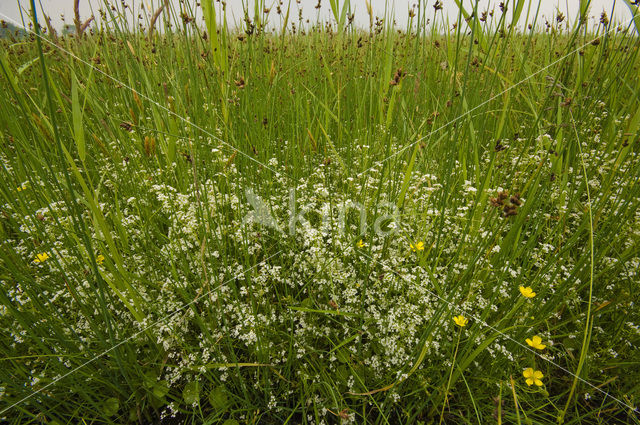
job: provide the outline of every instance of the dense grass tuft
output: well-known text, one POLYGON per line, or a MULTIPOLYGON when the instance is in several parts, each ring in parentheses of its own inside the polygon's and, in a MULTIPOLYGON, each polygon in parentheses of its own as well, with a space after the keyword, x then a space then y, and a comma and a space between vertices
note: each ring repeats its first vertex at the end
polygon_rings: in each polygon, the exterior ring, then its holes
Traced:
POLYGON ((447 22, 441 11, 427 21, 427 4, 420 2, 403 31, 394 26, 392 16, 371 17, 371 28, 357 29, 348 2, 332 1, 332 21, 304 24, 295 5, 249 5, 241 28, 232 31, 218 2, 148 11, 155 30, 129 27, 131 9, 105 9, 101 26, 90 21, 82 37, 34 33, 23 39, 1 41, 0 118, 2 137, 0 180, 0 327, 0 418, 9 423, 173 423, 315 423, 640 423, 637 407, 640 396, 640 208, 640 63, 634 22, 587 21, 583 1, 570 22, 561 17, 546 25, 523 0, 489 14, 475 8, 461 8, 456 23, 447 22), (268 12, 280 25, 275 31, 266 26, 268 12))

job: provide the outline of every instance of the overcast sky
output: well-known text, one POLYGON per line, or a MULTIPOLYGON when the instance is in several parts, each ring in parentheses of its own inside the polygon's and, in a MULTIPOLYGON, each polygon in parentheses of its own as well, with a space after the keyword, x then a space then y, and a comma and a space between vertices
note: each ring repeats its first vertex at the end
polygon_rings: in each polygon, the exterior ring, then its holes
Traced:
MULTIPOLYGON (((73 6, 74 0, 36 0, 37 5, 41 4, 47 14, 51 17, 54 27, 61 28, 63 24, 61 14, 65 16, 65 23, 73 24, 73 6)), ((590 14, 594 19, 598 19, 604 9, 610 17, 612 8, 615 3, 614 18, 619 21, 628 21, 631 17, 631 12, 622 0, 592 0, 590 14)), ((406 22, 409 8, 419 0, 370 0, 376 15, 383 17, 386 3, 394 8, 394 15, 399 26, 403 26, 406 22)), ((558 9, 570 18, 577 16, 579 0, 541 0, 541 13, 544 17, 551 18, 555 16, 558 9)), ((20 7, 27 11, 31 0, 0 0, 0 19, 10 21, 20 21, 20 7)), ((364 0, 351 0, 351 6, 355 9, 356 23, 363 27, 368 26, 368 17, 364 0)), ((80 0, 80 5, 81 16, 85 19, 91 15, 91 9, 97 16, 97 9, 105 4, 105 0, 80 0)), ((318 12, 314 7, 318 0, 300 0, 304 18, 316 22, 318 12)), ((130 5, 142 12, 156 9, 161 0, 125 0, 130 5), (140 6, 144 6, 144 10, 139 10, 140 6)), ((240 0, 227 0, 229 16, 230 20, 238 21, 242 15, 242 4, 240 0)), ((444 6, 444 10, 455 21, 457 10, 454 0, 441 0, 444 6)), ((480 0, 479 10, 498 8, 499 0, 480 0)), ((322 7, 319 14, 324 20, 329 17, 330 6, 328 0, 322 0, 322 7)), ((296 0, 291 0, 292 7, 291 18, 297 19, 298 14, 296 0)), ((426 0, 428 14, 432 17, 434 0, 426 0)), ((276 0, 265 0, 266 5, 273 3, 271 16, 276 16, 274 12, 276 0)), ((473 0, 464 0, 464 4, 470 9, 473 0)), ((107 3, 119 4, 121 0, 107 0, 107 3)), ((526 0, 532 1, 534 6, 538 6, 538 0, 526 0)), ((178 5, 178 0, 170 0, 174 5, 178 5)), ((194 5, 196 0, 184 0, 194 5)), ((284 8, 288 4, 288 0, 283 0, 284 8)), ((249 4, 253 5, 254 1, 249 0, 249 4)))

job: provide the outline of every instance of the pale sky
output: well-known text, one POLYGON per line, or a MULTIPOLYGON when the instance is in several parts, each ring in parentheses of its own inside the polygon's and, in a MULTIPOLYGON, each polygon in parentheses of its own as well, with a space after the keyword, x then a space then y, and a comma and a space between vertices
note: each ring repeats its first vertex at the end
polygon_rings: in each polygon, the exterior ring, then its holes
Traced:
MULTIPOLYGON (((51 19, 54 26, 59 29, 64 25, 60 15, 64 14, 66 23, 73 24, 73 0, 35 0, 39 8, 40 3, 51 19)), ((604 9, 611 19, 611 8, 615 5, 613 16, 618 21, 628 21, 631 17, 631 12, 622 0, 591 0, 590 16, 595 20, 599 19, 601 13, 604 9)), ((394 8, 394 15, 399 28, 406 25, 409 7, 418 3, 418 0, 370 0, 375 14, 382 17, 385 10, 385 4, 394 8)), ((570 19, 577 17, 579 0, 540 0, 540 14, 550 20, 555 17, 558 9, 570 19)), ((10 22, 16 21, 21 22, 19 9, 29 10, 30 0, 0 0, 0 19, 10 22)), ((85 19, 91 16, 92 10, 97 15, 97 10, 106 3, 119 5, 120 0, 80 0, 81 17, 85 19)), ((160 5, 160 0, 125 0, 129 5, 135 8, 136 16, 139 12, 149 15, 160 5), (144 2, 144 9, 139 9, 144 2)), ((368 16, 364 0, 351 0, 351 5, 354 10, 356 23, 362 27, 368 27, 368 16)), ((317 20, 316 0, 301 0, 300 6, 303 11, 303 17, 313 22, 317 20)), ((241 0, 227 0, 229 21, 239 21, 243 14, 241 0)), ((458 13, 454 0, 441 0, 445 11, 449 16, 454 22, 458 13)), ((498 13, 500 0, 479 0, 479 11, 495 9, 498 13)), ((330 15, 329 0, 323 0, 319 15, 326 20, 330 15)), ((264 0, 267 6, 271 4, 271 18, 277 27, 278 17, 275 13, 276 0, 264 0)), ((291 0, 290 20, 298 21, 298 6, 295 0, 291 0)), ((426 8, 429 17, 433 17, 435 0, 426 0, 426 8)), ((472 0, 463 0, 466 7, 471 10, 472 0)), ((538 4, 538 0, 528 0, 533 2, 532 15, 538 4)), ((286 11, 289 0, 282 0, 286 11)), ((525 6, 521 23, 526 15, 527 5, 525 6)), ((184 0, 193 6, 195 0, 184 0)), ((255 0, 247 0, 251 8, 255 0)), ((170 0, 175 6, 179 0, 170 0)), ((544 23, 544 19, 537 19, 540 24, 544 23)))

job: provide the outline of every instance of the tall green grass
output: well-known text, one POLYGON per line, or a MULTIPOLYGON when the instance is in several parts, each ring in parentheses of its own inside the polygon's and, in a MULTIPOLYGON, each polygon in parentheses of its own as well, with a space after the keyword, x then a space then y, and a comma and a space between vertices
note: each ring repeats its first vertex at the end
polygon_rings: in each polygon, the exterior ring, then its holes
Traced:
POLYGON ((586 20, 589 1, 553 19, 540 17, 539 4, 513 1, 491 11, 460 1, 456 22, 419 0, 404 29, 393 24, 392 6, 381 18, 351 2, 331 0, 329 21, 304 22, 297 2, 244 4, 245 17, 233 24, 219 2, 156 4, 144 11, 118 3, 93 5, 102 18, 79 37, 43 34, 38 26, 28 39, 2 41, 0 115, 2 126, 0 293, 2 332, 0 347, 0 417, 11 423, 156 423, 174 416, 183 423, 552 423, 638 423, 640 318, 638 311, 640 130, 637 21, 586 20), (262 205, 281 230, 256 222, 254 205, 262 205), (527 385, 522 371, 530 367, 543 372, 542 387, 527 385), (368 12, 371 26, 357 29, 351 15, 368 12), (529 349, 525 339, 541 335, 545 350, 529 349), (519 286, 534 288, 535 298, 522 297, 519 286), (291 222, 290 212, 306 210, 303 220, 291 222), (454 315, 470 319, 466 327, 455 326, 454 315))

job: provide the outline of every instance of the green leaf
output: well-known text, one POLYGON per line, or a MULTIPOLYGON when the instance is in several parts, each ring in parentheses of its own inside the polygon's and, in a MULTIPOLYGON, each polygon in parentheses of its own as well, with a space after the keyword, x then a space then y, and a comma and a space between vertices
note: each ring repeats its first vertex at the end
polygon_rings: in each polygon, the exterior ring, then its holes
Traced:
MULTIPOLYGON (((35 56, 34 58, 28 61, 19 67, 17 70, 18 75, 20 75, 24 73, 31 65, 39 60, 39 56, 35 56)), ((49 51, 51 52, 45 53, 45 56, 49 56, 54 51, 49 51)))
POLYGON ((158 398, 162 398, 168 394, 169 390, 169 386, 167 381, 166 380, 162 380, 162 381, 157 382, 152 391, 153 395, 157 397, 158 398))
POLYGON ((410 184, 412 172, 415 165, 415 162, 418 150, 420 147, 420 143, 416 143, 411 157, 409 163, 406 168, 402 185, 400 192, 396 206, 402 210, 407 190, 410 184))
POLYGON ((165 398, 158 398, 154 396, 150 396, 152 397, 149 397, 149 402, 150 406, 154 409, 160 409, 166 406, 167 403, 165 398))
POLYGON ((132 407, 129 411, 129 420, 130 422, 134 422, 139 420, 138 414, 138 410, 134 407, 132 407))
POLYGON ((77 85, 77 81, 74 73, 72 71, 72 113, 74 133, 74 137, 77 145, 78 153, 80 159, 84 164, 86 155, 85 148, 85 143, 84 130, 82 120, 82 112, 79 99, 77 85))
POLYGON ((640 33, 640 7, 636 5, 633 4, 631 0, 624 0, 625 3, 629 8, 631 12, 634 23, 634 25, 639 35, 640 33))
POLYGON ((282 33, 281 35, 283 41, 286 33, 286 30, 289 19, 290 14, 290 10, 291 0, 289 0, 289 1, 283 24, 282 27, 282 33))
POLYGON ((514 8, 513 9, 512 21, 513 25, 517 24, 522 12, 525 3, 524 0, 517 0, 514 8))
POLYGON ((340 349, 336 351, 336 356, 338 360, 342 363, 348 363, 350 359, 350 356, 348 350, 344 349, 340 349))
POLYGON ((239 422, 237 420, 233 419, 228 419, 222 424, 225 425, 239 425, 239 422))
POLYGON ((184 388, 182 393, 184 401, 189 405, 192 405, 199 402, 200 394, 200 389, 199 382, 194 381, 186 384, 185 388, 184 388))
POLYGON ((215 64, 218 68, 226 74, 228 67, 228 63, 225 39, 225 31, 221 30, 219 31, 215 7, 213 0, 206 0, 201 2, 201 6, 203 10, 203 15, 208 32, 212 52, 215 64))
POLYGON ((212 407, 217 410, 225 410, 228 403, 228 399, 225 391, 223 387, 216 387, 211 390, 208 397, 209 402, 212 407))
POLYGON ((157 374, 155 371, 151 370, 151 371, 146 372, 143 378, 143 385, 147 388, 151 389, 152 388, 157 384, 158 378, 157 374))
POLYGON ((105 416, 110 417, 114 415, 118 412, 119 408, 119 403, 117 399, 115 398, 108 398, 103 404, 103 412, 105 416))

